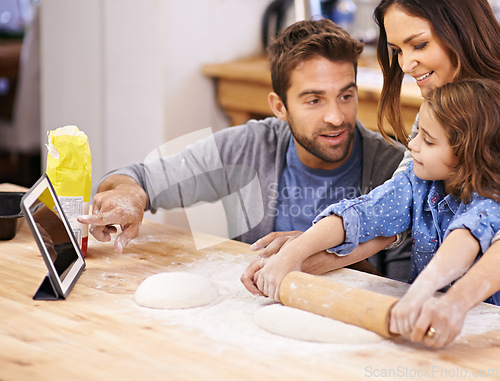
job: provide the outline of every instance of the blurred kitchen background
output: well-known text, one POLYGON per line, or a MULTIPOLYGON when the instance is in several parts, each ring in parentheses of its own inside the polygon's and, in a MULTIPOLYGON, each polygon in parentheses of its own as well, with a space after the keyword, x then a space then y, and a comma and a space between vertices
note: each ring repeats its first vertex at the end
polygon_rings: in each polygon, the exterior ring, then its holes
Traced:
MULTIPOLYGON (((69 124, 76 125, 88 135, 92 154, 94 188, 98 179, 109 170, 134 162, 143 161, 147 154, 162 143, 209 126, 215 131, 229 126, 229 120, 216 102, 214 81, 202 74, 202 65, 264 54, 264 47, 273 33, 297 19, 321 13, 346 27, 354 36, 369 43, 367 53, 377 37, 377 29, 371 14, 378 0, 196 0, 192 1, 146 0, 0 0, 0 182, 10 182, 30 187, 39 176, 45 166, 47 131, 69 124)), ((500 0, 492 0, 492 5, 499 11, 500 0)))

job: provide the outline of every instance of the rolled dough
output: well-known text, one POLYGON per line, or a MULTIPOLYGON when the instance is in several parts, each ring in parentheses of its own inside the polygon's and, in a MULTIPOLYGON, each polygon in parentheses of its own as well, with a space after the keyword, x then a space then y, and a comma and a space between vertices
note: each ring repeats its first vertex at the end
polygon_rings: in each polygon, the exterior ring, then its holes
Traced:
POLYGON ((153 275, 144 280, 137 289, 134 296, 137 304, 146 307, 162 309, 181 309, 197 307, 207 305, 212 303, 218 298, 219 294, 218 287, 209 278, 196 274, 184 272, 168 272, 153 275))
POLYGON ((290 338, 307 341, 330 343, 355 344, 380 342, 385 339, 374 332, 329 318, 314 314, 309 312, 279 304, 275 304, 259 308, 253 315, 253 321, 259 327, 271 333, 290 338))

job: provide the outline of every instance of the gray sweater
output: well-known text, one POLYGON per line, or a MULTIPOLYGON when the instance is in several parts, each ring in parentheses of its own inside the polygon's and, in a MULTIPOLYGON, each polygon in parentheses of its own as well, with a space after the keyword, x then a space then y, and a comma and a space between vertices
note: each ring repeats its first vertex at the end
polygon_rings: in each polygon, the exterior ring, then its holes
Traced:
MULTIPOLYGON (((226 214, 229 237, 251 243, 273 231, 278 184, 282 172, 291 133, 287 123, 271 116, 262 120, 251 120, 245 125, 227 128, 195 143, 174 154, 170 154, 168 143, 150 154, 143 163, 129 166, 113 171, 106 175, 119 174, 127 175, 135 179, 146 191, 149 197, 148 208, 153 212, 160 208, 169 209, 177 207, 185 207, 201 202, 211 202, 222 200, 226 214)), ((365 194, 391 177, 403 157, 403 147, 399 144, 392 144, 384 140, 380 134, 366 129, 358 120, 355 124, 361 135, 363 152, 361 190, 365 194)))

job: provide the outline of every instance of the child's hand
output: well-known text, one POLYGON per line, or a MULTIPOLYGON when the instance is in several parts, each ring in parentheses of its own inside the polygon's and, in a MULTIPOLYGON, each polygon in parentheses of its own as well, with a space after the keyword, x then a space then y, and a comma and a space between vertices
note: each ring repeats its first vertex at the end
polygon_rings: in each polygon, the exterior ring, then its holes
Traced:
POLYGON ((411 287, 406 294, 402 297, 400 301, 395 304, 390 313, 390 323, 389 330, 393 333, 408 337, 412 334, 415 324, 421 312, 422 307, 427 300, 432 297, 432 293, 423 292, 423 290, 411 287))
MULTIPOLYGON (((280 251, 268 258, 262 258, 252 263, 242 277, 242 282, 249 291, 255 294, 259 294, 259 290, 264 294, 279 301, 279 287, 285 275, 292 271, 300 271, 303 263, 309 257, 330 247, 336 246, 343 242, 345 235, 342 218, 335 215, 331 215, 322 219, 302 234, 299 232, 293 232, 297 236, 291 240, 288 236, 285 242, 279 242, 280 251)), ((274 238, 272 235, 267 237, 272 242, 274 238)))
POLYGON ((240 279, 243 284, 248 291, 255 295, 262 296, 267 296, 260 291, 256 283, 257 276, 255 275, 264 265, 268 257, 278 253, 284 246, 302 234, 302 231, 291 231, 289 232, 273 232, 258 240, 251 246, 251 250, 262 250, 259 254, 249 265, 242 275, 240 279))
POLYGON ((242 275, 240 280, 247 290, 253 294, 257 296, 266 296, 258 288, 255 282, 256 276, 255 274, 264 266, 266 259, 259 256, 257 256, 249 265, 242 275))
POLYGON ((301 266, 301 261, 294 260, 292 256, 287 256, 282 250, 279 253, 269 258, 263 260, 265 262, 263 267, 255 273, 254 279, 254 283, 263 294, 276 300, 279 301, 279 288, 284 277, 291 271, 299 271, 301 266))
POLYGON ((422 304, 417 305, 413 302, 404 298, 393 306, 390 315, 390 324, 389 328, 390 332, 396 334, 404 336, 409 337, 413 329, 413 327, 420 312, 422 304))

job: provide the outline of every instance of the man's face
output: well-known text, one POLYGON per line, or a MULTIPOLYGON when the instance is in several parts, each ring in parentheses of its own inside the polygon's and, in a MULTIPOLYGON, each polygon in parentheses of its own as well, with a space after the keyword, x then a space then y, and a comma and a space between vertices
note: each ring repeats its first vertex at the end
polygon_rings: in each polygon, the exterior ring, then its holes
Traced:
POLYGON ((334 62, 322 57, 315 57, 305 62, 292 71, 291 78, 291 85, 287 93, 287 106, 284 119, 288 121, 296 144, 299 157, 304 164, 312 168, 321 169, 335 169, 346 161, 352 150, 355 123, 358 103, 357 98, 357 88, 355 82, 355 73, 353 64, 348 62, 334 62))

